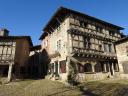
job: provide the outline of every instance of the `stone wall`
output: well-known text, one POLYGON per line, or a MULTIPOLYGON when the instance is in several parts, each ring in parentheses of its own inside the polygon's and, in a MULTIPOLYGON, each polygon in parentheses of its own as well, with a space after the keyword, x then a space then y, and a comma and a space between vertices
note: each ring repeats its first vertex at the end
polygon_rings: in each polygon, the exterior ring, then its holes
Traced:
POLYGON ((117 44, 116 46, 116 50, 118 61, 120 72, 122 74, 124 74, 120 76, 124 77, 127 77, 128 75, 128 52, 127 48, 128 44, 128 41, 124 42, 120 44, 117 44))

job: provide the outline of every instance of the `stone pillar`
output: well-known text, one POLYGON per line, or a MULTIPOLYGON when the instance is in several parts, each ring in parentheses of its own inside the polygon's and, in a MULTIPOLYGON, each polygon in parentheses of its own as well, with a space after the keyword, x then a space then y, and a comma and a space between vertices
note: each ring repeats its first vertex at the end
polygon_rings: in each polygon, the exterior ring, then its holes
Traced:
POLYGON ((108 63, 106 63, 108 66, 109 76, 111 76, 110 65, 109 61, 108 63))
POLYGON ((12 78, 12 73, 13 63, 9 64, 8 76, 7 81, 10 82, 12 78))
POLYGON ((113 64, 115 63, 112 63, 111 68, 113 76, 115 72, 114 69, 114 65, 113 64))
POLYGON ((58 74, 60 74, 60 61, 58 61, 58 74))
POLYGON ((111 49, 112 53, 115 53, 115 46, 112 42, 111 47, 112 51, 111 49))
POLYGON ((106 63, 104 63, 104 72, 107 72, 106 67, 106 63))
POLYGON ((93 63, 92 68, 92 72, 95 72, 95 68, 94 67, 95 65, 93 63))
POLYGON ((66 80, 69 82, 70 82, 71 70, 72 72, 71 67, 71 57, 69 56, 65 59, 67 59, 66 66, 66 71, 67 75, 65 79, 66 80))
POLYGON ((101 47, 102 45, 102 51, 104 51, 104 43, 102 43, 101 47))
POLYGON ((119 66, 117 62, 116 64, 116 68, 117 70, 115 71, 119 71, 119 66))
POLYGON ((53 72, 54 74, 56 70, 55 66, 56 68, 55 63, 54 61, 53 65, 54 63, 54 72, 53 72))

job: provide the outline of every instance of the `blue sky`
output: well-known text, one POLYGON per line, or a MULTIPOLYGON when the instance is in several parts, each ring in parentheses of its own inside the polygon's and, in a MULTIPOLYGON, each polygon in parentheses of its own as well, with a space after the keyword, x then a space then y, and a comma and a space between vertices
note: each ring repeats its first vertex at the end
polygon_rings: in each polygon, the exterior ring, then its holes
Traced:
POLYGON ((10 35, 30 35, 34 44, 35 45, 40 44, 39 38, 42 33, 42 30, 47 23, 58 7, 62 6, 76 10, 98 18, 109 22, 123 27, 126 29, 123 31, 127 36, 128 32, 128 0, 0 0, 0 28, 8 28, 6 29, 10 30, 10 35))

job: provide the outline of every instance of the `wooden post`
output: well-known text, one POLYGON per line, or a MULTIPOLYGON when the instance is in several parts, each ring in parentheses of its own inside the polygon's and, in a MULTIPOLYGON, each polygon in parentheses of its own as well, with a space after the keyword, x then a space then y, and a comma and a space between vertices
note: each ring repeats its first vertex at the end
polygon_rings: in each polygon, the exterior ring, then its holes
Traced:
POLYGON ((8 73, 8 79, 7 77, 8 82, 10 82, 12 78, 12 71, 13 65, 14 64, 10 63, 8 73))

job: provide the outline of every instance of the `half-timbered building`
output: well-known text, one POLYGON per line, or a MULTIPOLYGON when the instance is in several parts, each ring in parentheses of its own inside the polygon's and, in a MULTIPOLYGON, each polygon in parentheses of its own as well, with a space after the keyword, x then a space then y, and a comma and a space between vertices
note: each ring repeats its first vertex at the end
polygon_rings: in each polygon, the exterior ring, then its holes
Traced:
POLYGON ((30 47, 33 46, 30 36, 8 36, 9 31, 6 29, 1 29, 0 32, 0 76, 3 77, 8 77, 8 81, 10 81, 12 77, 15 78, 23 78, 25 75, 26 68, 25 67, 28 62, 29 52, 30 47))
POLYGON ((116 53, 114 44, 112 43, 120 39, 125 36, 119 31, 123 30, 123 28, 113 24, 107 22, 88 15, 69 9, 61 7, 60 7, 50 20, 46 26, 44 27, 43 32, 40 38, 41 41, 42 39, 42 48, 47 50, 48 53, 51 59, 51 61, 49 65, 49 69, 48 73, 50 79, 59 79, 65 81, 69 80, 73 78, 74 78, 80 81, 89 80, 95 80, 104 79, 109 77, 114 76, 114 77, 119 76, 120 70, 119 66, 118 65, 116 53))

